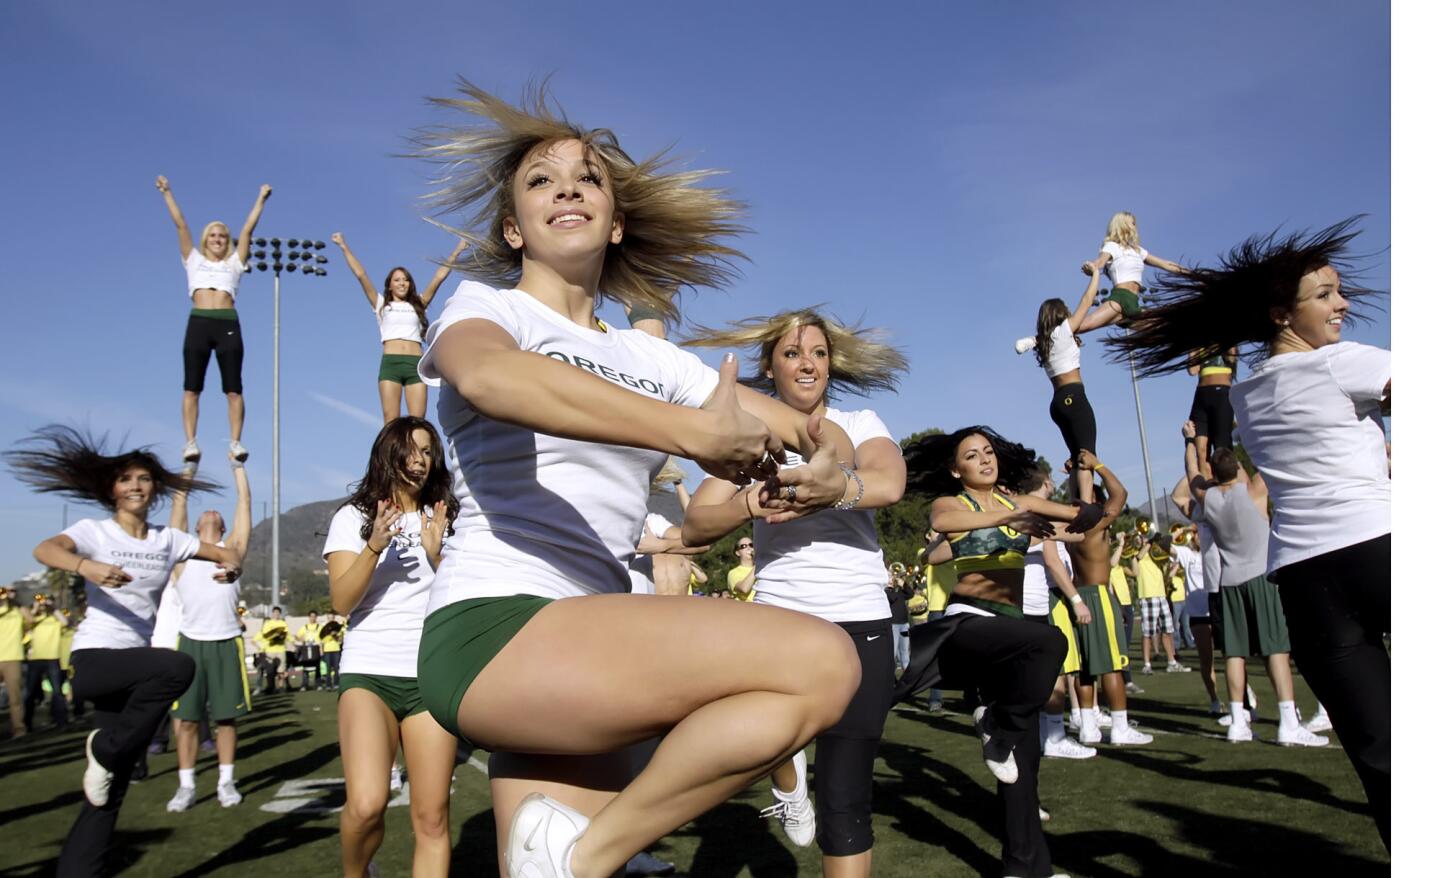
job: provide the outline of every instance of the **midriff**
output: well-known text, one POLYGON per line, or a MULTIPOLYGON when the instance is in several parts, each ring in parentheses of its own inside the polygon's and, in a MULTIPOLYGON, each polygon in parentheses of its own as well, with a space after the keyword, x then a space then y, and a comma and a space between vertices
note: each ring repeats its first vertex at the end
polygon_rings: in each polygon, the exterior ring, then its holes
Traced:
POLYGON ((420 343, 411 340, 399 339, 392 339, 382 342, 382 353, 387 354, 397 354, 418 356, 422 355, 422 347, 420 343))
POLYGON ((195 308, 210 310, 215 309, 233 309, 235 305, 234 298, 230 293, 209 288, 192 290, 192 303, 195 308))
POLYGON ((953 595, 975 598, 1021 607, 1023 599, 1024 573, 1023 569, 1016 570, 997 570, 986 572, 974 572, 962 575, 957 581, 952 590, 953 595))

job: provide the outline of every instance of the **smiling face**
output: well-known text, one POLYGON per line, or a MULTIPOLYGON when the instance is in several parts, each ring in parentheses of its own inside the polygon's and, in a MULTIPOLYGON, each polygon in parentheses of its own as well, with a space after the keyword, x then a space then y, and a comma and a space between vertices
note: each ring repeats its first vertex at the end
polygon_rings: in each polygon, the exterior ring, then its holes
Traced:
POLYGON ((397 268, 392 271, 386 282, 388 288, 393 298, 397 300, 403 300, 412 292, 412 284, 408 275, 403 269, 397 268))
POLYGON ((742 566, 753 566, 754 560, 754 544, 752 538, 742 538, 737 542, 736 549, 736 553, 742 566))
POLYGON ((538 146, 525 157, 513 182, 515 215, 504 219, 504 237, 512 248, 523 249, 526 259, 557 266, 598 259, 602 260, 607 246, 620 243, 623 236, 623 217, 615 209, 613 190, 604 165, 594 153, 588 153, 581 141, 572 139, 538 146))
POLYGON ((147 468, 137 465, 132 465, 121 472, 114 483, 112 494, 116 511, 122 511, 143 518, 148 510, 155 496, 155 486, 154 477, 147 468))
POLYGON ((779 398, 792 408, 807 412, 812 411, 825 400, 830 371, 830 344, 819 326, 806 325, 791 331, 781 338, 772 352, 765 376, 773 381, 779 398))
POLYGON ((212 261, 218 261, 223 259, 228 255, 230 246, 230 234, 227 227, 223 223, 213 222, 207 225, 202 235, 202 251, 206 258, 212 261))
POLYGON ((984 491, 992 490, 998 480, 999 463, 990 441, 980 432, 964 437, 957 447, 954 464, 951 470, 952 475, 961 481, 966 489, 984 491))
POLYGON ((1295 299, 1289 311, 1279 318, 1283 329, 1287 328, 1313 350, 1341 341, 1343 320, 1350 306, 1341 293, 1339 276, 1333 267, 1327 265, 1301 277, 1295 299))

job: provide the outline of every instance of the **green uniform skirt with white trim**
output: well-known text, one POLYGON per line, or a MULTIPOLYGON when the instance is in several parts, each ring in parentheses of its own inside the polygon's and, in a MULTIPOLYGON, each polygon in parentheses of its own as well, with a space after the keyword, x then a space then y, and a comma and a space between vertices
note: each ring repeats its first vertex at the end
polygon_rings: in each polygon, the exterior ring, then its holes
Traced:
POLYGON ((1085 676, 1092 677, 1123 670, 1129 663, 1126 648, 1120 635, 1122 612, 1118 601, 1106 585, 1079 585, 1076 589, 1093 620, 1087 625, 1075 625, 1082 671, 1085 676))
POLYGON ((1277 586, 1262 575, 1235 586, 1222 586, 1220 593, 1219 645, 1224 657, 1263 657, 1291 651, 1288 629, 1277 586))

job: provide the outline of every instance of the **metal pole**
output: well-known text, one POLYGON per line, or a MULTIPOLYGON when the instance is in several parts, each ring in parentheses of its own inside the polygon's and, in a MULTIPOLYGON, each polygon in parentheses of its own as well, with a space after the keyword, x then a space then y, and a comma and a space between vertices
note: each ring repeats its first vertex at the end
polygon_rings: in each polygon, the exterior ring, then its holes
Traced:
POLYGON ((271 606, 280 605, 280 556, 279 552, 280 540, 279 518, 280 502, 280 327, 281 310, 279 266, 277 262, 275 277, 274 296, 274 324, 272 430, 272 508, 271 527, 272 534, 271 549, 271 606))
POLYGON ((1168 510, 1162 513, 1160 507, 1156 505, 1148 446, 1138 381, 1133 363, 1133 356, 1127 355, 1135 401, 1147 491, 1147 500, 1151 506, 1151 514, 1161 532, 1168 529, 1168 510))

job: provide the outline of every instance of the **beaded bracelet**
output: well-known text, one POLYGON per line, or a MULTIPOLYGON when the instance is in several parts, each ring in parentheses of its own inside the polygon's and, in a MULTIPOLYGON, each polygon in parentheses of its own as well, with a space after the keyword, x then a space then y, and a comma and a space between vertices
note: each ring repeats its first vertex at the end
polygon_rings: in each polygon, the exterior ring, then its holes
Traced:
POLYGON ((843 511, 855 508, 864 496, 864 485, 856 471, 842 463, 837 464, 848 480, 853 480, 857 486, 857 495, 848 502, 844 500, 844 495, 832 505, 832 508, 843 511))

